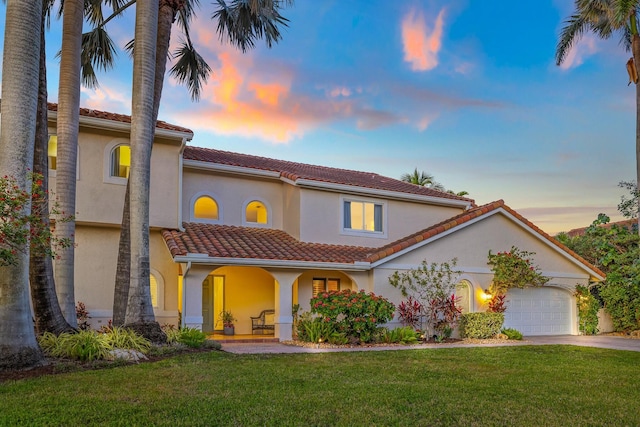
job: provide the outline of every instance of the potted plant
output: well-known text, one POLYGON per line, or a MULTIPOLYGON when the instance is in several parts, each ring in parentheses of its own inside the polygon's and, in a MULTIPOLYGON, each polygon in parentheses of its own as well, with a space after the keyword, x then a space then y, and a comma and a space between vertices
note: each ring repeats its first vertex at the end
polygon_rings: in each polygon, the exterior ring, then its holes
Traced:
POLYGON ((236 320, 231 312, 226 310, 223 310, 220 314, 220 320, 222 321, 223 325, 223 331, 224 335, 234 335, 234 323, 236 320))

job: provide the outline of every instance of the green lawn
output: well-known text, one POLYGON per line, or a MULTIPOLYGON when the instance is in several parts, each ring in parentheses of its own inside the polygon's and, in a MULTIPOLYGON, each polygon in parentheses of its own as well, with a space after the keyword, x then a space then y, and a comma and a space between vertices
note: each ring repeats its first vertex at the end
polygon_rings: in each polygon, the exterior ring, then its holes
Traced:
POLYGON ((369 352, 279 355, 235 355, 218 352, 185 355, 153 363, 99 370, 70 373, 0 384, 0 425, 183 425, 286 426, 456 425, 575 426, 600 425, 640 425, 640 353, 568 346, 520 346, 496 348, 466 348, 369 352))

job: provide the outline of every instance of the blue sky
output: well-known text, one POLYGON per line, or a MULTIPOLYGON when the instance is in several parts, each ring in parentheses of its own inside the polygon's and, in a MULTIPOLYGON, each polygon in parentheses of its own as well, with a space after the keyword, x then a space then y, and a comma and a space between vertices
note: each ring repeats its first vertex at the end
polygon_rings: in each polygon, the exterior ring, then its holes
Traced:
MULTIPOLYGON (((551 234, 588 224, 602 211, 617 219, 616 206, 622 193, 616 183, 635 178, 635 117, 634 86, 629 86, 624 64, 630 56, 615 40, 601 41, 589 35, 578 44, 561 69, 553 63, 558 32, 574 7, 570 0, 539 0, 533 3, 496 0, 488 3, 468 0, 416 1, 299 0, 282 14, 291 20, 282 41, 269 50, 261 44, 245 55, 219 42, 211 17, 211 2, 203 2, 191 30, 194 42, 213 70, 199 103, 192 103, 186 90, 167 78, 159 118, 195 130, 193 145, 342 168, 370 171, 397 178, 417 167, 434 175, 446 187, 456 191, 467 190, 479 205, 500 199, 551 234)), ((122 51, 115 70, 99 75, 99 90, 82 89, 82 106, 130 114, 131 61, 122 51)), ((53 22, 48 36, 50 101, 57 101, 58 62, 54 56, 60 45, 59 22, 53 22)), ((107 28, 120 47, 133 37, 133 10, 128 16, 114 22, 107 28)), ((180 34, 175 33, 171 44, 176 45, 180 34)))

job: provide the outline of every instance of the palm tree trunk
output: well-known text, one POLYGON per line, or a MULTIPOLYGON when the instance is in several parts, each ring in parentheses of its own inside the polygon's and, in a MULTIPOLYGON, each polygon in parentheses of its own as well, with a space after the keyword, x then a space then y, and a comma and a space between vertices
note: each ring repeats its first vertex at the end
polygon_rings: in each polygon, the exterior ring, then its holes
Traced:
MULTIPOLYGON (((60 58, 60 71, 57 129, 58 148, 57 153, 56 189, 60 210, 63 215, 75 215, 78 131, 79 127, 80 81, 83 12, 84 0, 65 0, 63 14, 62 46, 60 58)), ((74 290, 74 244, 58 252, 59 257, 56 263, 55 276, 57 286, 58 296, 65 319, 72 327, 77 327, 74 290)), ((56 225, 55 234, 58 239, 69 239, 73 244, 75 232, 75 218, 69 221, 60 222, 56 225)))
MULTIPOLYGON (((38 95, 40 44, 40 37, 32 37, 40 31, 42 15, 42 1, 8 0, 6 8, 2 77, 2 98, 0 120, 0 174, 14 177, 21 190, 30 191, 26 171, 32 168, 38 95)), ((30 366, 39 362, 42 358, 42 354, 36 341, 29 302, 28 268, 29 248, 25 247, 23 252, 19 252, 16 257, 16 264, 0 268, 0 369, 11 367, 30 366)), ((31 206, 24 206, 23 211, 28 214, 31 206)))
POLYGON ((136 9, 132 102, 131 138, 130 206, 131 224, 131 264, 130 285, 125 322, 125 326, 135 330, 154 342, 166 341, 166 337, 155 320, 151 302, 149 273, 149 202, 151 149, 155 131, 154 108, 154 99, 156 52, 158 21, 158 2, 151 0, 138 0, 136 9))
MULTIPOLYGON (((128 180, 125 195, 121 228, 114 295, 113 322, 114 326, 121 326, 124 322, 130 285, 130 261, 131 257, 130 234, 130 184, 128 180)), ((177 11, 174 6, 165 0, 161 0, 159 9, 158 18, 157 48, 154 87, 153 116, 154 130, 157 119, 160 103, 170 42, 171 30, 177 11)))
MULTIPOLYGON (((637 195, 640 195, 640 84, 636 83, 636 157, 636 175, 637 195)), ((640 37, 637 33, 632 35, 632 53, 636 70, 640 70, 640 37)), ((638 231, 640 234, 640 199, 638 202, 638 215, 637 217, 638 231)))
MULTIPOLYGON (((30 252, 29 279, 32 303, 34 311, 36 333, 50 332, 58 335, 64 332, 70 332, 74 329, 67 323, 61 311, 55 289, 52 260, 50 255, 30 252)), ((48 188, 48 134, 47 101, 46 59, 45 46, 45 13, 42 14, 40 57, 40 71, 36 131, 33 166, 33 172, 42 175, 42 188, 48 188)), ((35 212, 43 214, 38 219, 46 227, 50 227, 49 215, 48 198, 32 200, 35 212)))

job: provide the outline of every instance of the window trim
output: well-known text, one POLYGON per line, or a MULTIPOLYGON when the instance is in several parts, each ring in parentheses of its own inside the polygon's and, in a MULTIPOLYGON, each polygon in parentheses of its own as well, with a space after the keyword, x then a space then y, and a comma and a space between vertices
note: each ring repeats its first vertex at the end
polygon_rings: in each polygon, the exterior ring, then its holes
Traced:
POLYGON ((242 226, 253 227, 272 228, 272 221, 273 211, 270 204, 265 200, 261 198, 257 197, 252 197, 247 199, 243 202, 241 214, 242 226), (246 220, 246 212, 248 205, 253 202, 258 202, 262 203, 265 207, 267 211, 267 222, 265 223, 250 222, 246 220))
POLYGON ((122 138, 118 138, 113 140, 105 146, 103 158, 103 182, 106 183, 122 185, 126 185, 128 178, 119 177, 111 175, 112 165, 111 163, 112 153, 115 148, 122 145, 130 146, 130 140, 122 138))
POLYGON ((220 198, 214 193, 209 191, 202 191, 193 195, 189 202, 189 216, 190 222, 204 223, 213 224, 223 224, 223 208, 220 202, 220 198), (214 200, 218 207, 218 219, 196 218, 195 215, 195 202, 202 197, 208 197, 214 200))
POLYGON ((376 199, 361 198, 342 195, 340 197, 339 222, 340 234, 344 235, 374 238, 388 238, 387 202, 382 200, 376 199), (351 202, 368 203, 381 206, 382 210, 382 231, 356 230, 358 229, 345 228, 345 202, 351 202))

